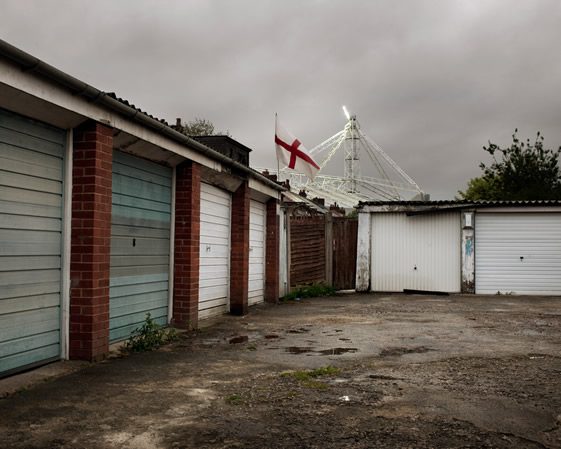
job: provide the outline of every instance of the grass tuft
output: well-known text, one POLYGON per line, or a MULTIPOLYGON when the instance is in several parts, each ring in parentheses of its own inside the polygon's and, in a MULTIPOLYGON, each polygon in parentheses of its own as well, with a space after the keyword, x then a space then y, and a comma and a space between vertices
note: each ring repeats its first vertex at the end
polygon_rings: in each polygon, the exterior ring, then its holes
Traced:
POLYGON ((306 298, 316 297, 331 296, 335 294, 337 290, 333 287, 323 283, 319 283, 306 286, 302 286, 298 287, 294 290, 281 299, 285 301, 306 298))
POLYGON ((231 405, 240 405, 244 402, 242 396, 241 396, 237 394, 233 394, 225 398, 225 402, 231 405))
POLYGON ((292 371, 281 373, 281 377, 290 377, 302 382, 311 382, 320 377, 332 376, 340 373, 341 369, 331 366, 327 366, 309 370, 302 370, 292 371))

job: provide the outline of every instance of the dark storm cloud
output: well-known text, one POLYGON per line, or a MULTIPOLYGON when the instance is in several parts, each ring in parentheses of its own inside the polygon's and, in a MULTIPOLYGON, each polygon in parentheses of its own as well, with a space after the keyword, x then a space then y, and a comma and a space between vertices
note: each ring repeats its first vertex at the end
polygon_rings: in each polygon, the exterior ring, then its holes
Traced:
POLYGON ((253 164, 275 166, 272 140, 274 113, 310 148, 343 128, 344 120, 340 106, 345 103, 358 117, 363 129, 403 167, 423 188, 439 198, 450 197, 478 172, 478 162, 484 155, 481 148, 489 139, 506 145, 515 126, 529 138, 540 129, 551 146, 561 145, 561 110, 558 99, 561 86, 561 63, 557 47, 560 41, 561 5, 556 1, 256 1, 223 1, 136 1, 3 1, 0 23, 2 38, 42 59, 104 90, 114 91, 153 114, 174 121, 175 117, 206 117, 251 148, 253 164))

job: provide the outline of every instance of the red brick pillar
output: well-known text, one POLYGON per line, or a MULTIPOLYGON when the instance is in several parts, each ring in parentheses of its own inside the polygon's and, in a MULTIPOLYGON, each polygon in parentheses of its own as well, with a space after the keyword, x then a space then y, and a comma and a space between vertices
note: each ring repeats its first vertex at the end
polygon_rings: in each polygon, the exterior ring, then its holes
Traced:
POLYGON ((230 271, 230 312, 235 315, 245 315, 248 311, 248 289, 249 267, 249 232, 250 210, 250 194, 248 181, 244 181, 232 196, 231 248, 230 271))
POLYGON ((278 200, 273 198, 266 203, 266 266, 265 301, 274 303, 278 301, 279 297, 279 217, 277 213, 278 204, 278 200))
POLYGON ((191 161, 183 163, 176 168, 175 217, 175 245, 174 268, 173 324, 179 327, 188 328, 196 328, 198 324, 199 278, 200 212, 200 194, 201 180, 200 165, 191 161))
POLYGON ((91 121, 89 121, 74 130, 72 209, 71 252, 70 331, 69 340, 70 358, 92 360, 101 359, 109 350, 109 294, 111 223, 113 128, 91 121))

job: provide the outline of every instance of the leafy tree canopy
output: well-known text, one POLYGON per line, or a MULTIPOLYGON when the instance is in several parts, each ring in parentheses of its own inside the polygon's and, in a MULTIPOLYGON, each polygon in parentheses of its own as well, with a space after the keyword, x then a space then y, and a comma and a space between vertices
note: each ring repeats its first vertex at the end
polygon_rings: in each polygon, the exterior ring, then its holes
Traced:
POLYGON ((173 128, 185 135, 190 136, 196 136, 219 135, 226 135, 230 136, 228 132, 215 131, 215 127, 213 123, 206 119, 197 117, 192 120, 184 123, 178 118, 176 124, 173 128))
POLYGON ((525 143, 518 138, 516 129, 512 137, 513 141, 509 147, 503 148, 490 142, 482 148, 493 157, 493 162, 489 165, 479 163, 484 174, 470 180, 466 190, 458 192, 460 198, 470 200, 542 200, 561 199, 561 174, 559 164, 559 159, 561 152, 561 147, 557 150, 545 149, 543 143, 544 139, 539 131, 533 143, 528 138, 525 143))

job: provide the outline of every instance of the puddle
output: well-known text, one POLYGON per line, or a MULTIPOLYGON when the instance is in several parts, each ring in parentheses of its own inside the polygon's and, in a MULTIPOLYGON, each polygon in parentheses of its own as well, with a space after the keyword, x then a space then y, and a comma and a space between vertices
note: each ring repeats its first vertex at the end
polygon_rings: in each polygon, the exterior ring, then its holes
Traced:
POLYGON ((302 347, 293 346, 285 348, 285 352, 293 354, 315 354, 324 356, 327 355, 339 355, 347 353, 355 353, 359 350, 356 348, 342 348, 340 347, 336 348, 332 348, 324 350, 317 350, 311 347, 302 347))
POLYGON ((320 351, 315 351, 319 354, 324 355, 339 355, 347 353, 355 353, 359 350, 356 348, 333 348, 329 349, 320 351))
POLYGON ((311 353, 316 351, 312 348, 306 347, 299 347, 291 346, 293 347, 289 347, 285 348, 285 351, 292 354, 298 354, 311 353))
POLYGON ((429 348, 422 346, 410 348, 404 347, 399 347, 383 349, 380 353, 380 357, 400 356, 406 354, 427 353, 425 352, 434 351, 434 349, 429 348))
POLYGON ((379 374, 371 374, 367 376, 371 379, 384 380, 400 380, 400 378, 395 377, 387 375, 379 374))

